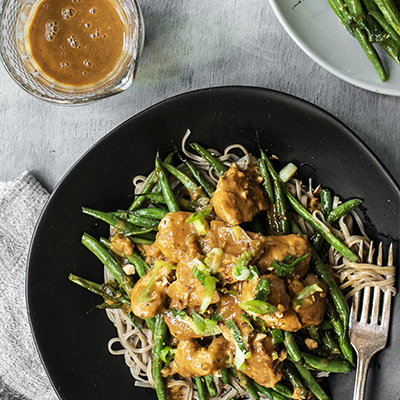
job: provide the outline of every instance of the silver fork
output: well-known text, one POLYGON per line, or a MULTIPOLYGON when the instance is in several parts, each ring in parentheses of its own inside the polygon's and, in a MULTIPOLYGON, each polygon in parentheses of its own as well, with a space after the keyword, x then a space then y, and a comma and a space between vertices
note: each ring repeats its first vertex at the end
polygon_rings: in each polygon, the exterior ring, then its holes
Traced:
MULTIPOLYGON (((392 293, 388 290, 385 291, 378 287, 371 288, 366 287, 354 295, 350 316, 349 330, 351 343, 358 355, 356 376, 353 400, 363 400, 364 398, 368 367, 372 356, 386 346, 388 336, 392 293), (383 294, 383 306, 380 307, 382 299, 383 294), (370 304, 372 299, 372 311, 370 304)), ((381 242, 378 249, 377 262, 376 264, 382 266, 383 251, 381 242)), ((390 245, 389 250, 387 266, 393 266, 393 246, 390 245)), ((371 243, 368 259, 368 263, 372 263, 374 251, 371 243)))

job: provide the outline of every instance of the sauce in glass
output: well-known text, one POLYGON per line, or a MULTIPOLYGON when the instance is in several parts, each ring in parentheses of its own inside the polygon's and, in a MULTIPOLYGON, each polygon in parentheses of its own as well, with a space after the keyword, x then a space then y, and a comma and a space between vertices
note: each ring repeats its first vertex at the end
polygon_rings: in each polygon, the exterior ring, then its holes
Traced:
POLYGON ((123 10, 112 0, 42 0, 36 8, 28 27, 28 40, 31 56, 42 73, 52 80, 64 85, 80 87, 93 85, 105 79, 114 71, 124 54, 124 45, 127 32, 127 23, 123 10))

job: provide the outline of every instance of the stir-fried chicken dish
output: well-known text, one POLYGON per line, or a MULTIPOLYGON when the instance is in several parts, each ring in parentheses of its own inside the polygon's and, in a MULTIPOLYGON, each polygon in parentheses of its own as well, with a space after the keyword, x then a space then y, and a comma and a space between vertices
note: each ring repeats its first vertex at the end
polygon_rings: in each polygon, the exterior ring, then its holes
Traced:
POLYGON ((143 246, 148 264, 161 266, 152 269, 135 284, 131 296, 132 312, 141 319, 150 318, 163 312, 176 349, 173 362, 163 372, 165 376, 176 374, 186 378, 216 374, 226 367, 235 366, 235 356, 239 363, 236 367, 264 387, 274 387, 282 378, 282 362, 287 356, 286 351, 279 348, 268 333, 272 328, 293 332, 322 322, 325 310, 326 287, 315 275, 308 272, 312 250, 305 236, 296 234, 267 236, 240 228, 241 223, 251 221, 260 212, 268 209, 269 205, 261 186, 262 179, 254 166, 242 171, 234 163, 220 180, 211 200, 215 215, 205 217, 206 232, 200 232, 190 220, 192 213, 181 211, 169 213, 161 220, 154 245, 143 246), (307 297, 298 302, 296 296, 307 287, 316 289, 307 297), (293 265, 290 269, 279 265, 289 259, 293 265), (146 300, 141 295, 151 281, 146 300), (243 349, 239 345, 239 341, 243 342, 243 349))
POLYGON ((354 364, 353 353, 348 336, 349 310, 345 298, 331 269, 330 259, 356 266, 362 256, 360 241, 367 241, 357 233, 355 245, 346 245, 354 225, 350 213, 362 202, 358 198, 342 203, 332 200, 332 193, 326 188, 303 188, 301 181, 294 179, 297 167, 290 162, 277 173, 271 161, 261 149, 259 160, 246 152, 242 160, 236 157, 227 162, 225 153, 220 159, 197 143, 190 143, 199 156, 188 152, 182 147, 179 166, 174 166, 175 151, 162 160, 157 153, 154 171, 150 174, 128 209, 108 212, 83 207, 82 212, 110 224, 110 237, 98 240, 84 232, 81 242, 105 264, 105 283, 98 284, 71 274, 69 278, 74 282, 102 296, 105 302, 98 307, 106 309, 118 332, 118 338, 110 340, 112 354, 121 354, 121 350, 112 350, 113 343, 119 342, 125 350, 125 359, 138 385, 155 388, 159 400, 192 400, 248 398, 259 400, 260 394, 270 399, 330 399, 320 384, 322 374, 349 372, 354 364))

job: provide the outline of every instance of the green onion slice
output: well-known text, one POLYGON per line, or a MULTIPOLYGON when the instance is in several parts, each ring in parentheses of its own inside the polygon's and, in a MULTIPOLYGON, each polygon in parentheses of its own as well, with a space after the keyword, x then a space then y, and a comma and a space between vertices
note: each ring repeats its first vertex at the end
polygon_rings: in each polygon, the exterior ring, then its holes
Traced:
POLYGON ((277 307, 265 301, 255 300, 251 300, 249 301, 243 301, 239 303, 240 308, 248 312, 253 312, 257 314, 269 314, 274 313, 278 311, 277 307))
POLYGON ((295 266, 300 263, 309 256, 309 254, 305 254, 297 258, 291 255, 287 255, 284 259, 283 261, 278 261, 276 260, 272 261, 271 266, 272 267, 277 271, 279 276, 283 277, 288 275, 294 272, 295 266))
POLYGON ((245 360, 251 356, 251 352, 247 350, 244 340, 238 327, 235 322, 231 318, 225 322, 227 326, 230 330, 235 340, 235 344, 236 348, 235 357, 234 363, 236 368, 239 370, 243 370, 246 368, 246 364, 245 360))
POLYGON ((265 302, 266 301, 271 289, 272 284, 271 283, 267 278, 262 278, 258 284, 256 288, 257 292, 256 296, 255 296, 254 300, 260 300, 265 302))
POLYGON ((306 286, 303 290, 296 295, 293 301, 293 305, 295 308, 300 307, 303 305, 303 301, 311 296, 315 293, 318 292, 323 292, 323 289, 317 284, 313 284, 306 286))

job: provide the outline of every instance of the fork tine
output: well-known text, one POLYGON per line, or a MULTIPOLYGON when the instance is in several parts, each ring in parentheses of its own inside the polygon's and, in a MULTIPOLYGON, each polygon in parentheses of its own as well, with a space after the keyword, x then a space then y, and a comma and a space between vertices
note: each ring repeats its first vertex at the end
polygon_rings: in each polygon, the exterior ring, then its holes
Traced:
POLYGON ((359 312, 360 298, 360 292, 356 292, 353 298, 352 307, 351 305, 350 322, 350 326, 353 326, 354 322, 357 321, 359 312))
POLYGON ((382 266, 383 254, 383 246, 382 242, 380 242, 378 247, 377 264, 377 265, 382 266))
POLYGON ((393 242, 392 242, 389 247, 388 261, 387 266, 393 266, 393 242))
POLYGON ((368 256, 367 261, 368 263, 372 263, 373 262, 373 258, 375 251, 373 244, 373 241, 371 241, 370 244, 368 256))
POLYGON ((380 311, 381 287, 374 287, 374 292, 372 309, 371 318, 371 323, 373 324, 377 324, 378 322, 380 311))
POLYGON ((384 295, 383 310, 381 318, 381 325, 384 330, 385 328, 386 333, 388 332, 389 326, 390 316, 391 304, 392 294, 390 290, 386 290, 384 295))
POLYGON ((370 297, 371 288, 369 287, 365 287, 363 290, 362 310, 361 313, 360 322, 363 323, 367 323, 368 321, 369 312, 370 302, 370 297))

